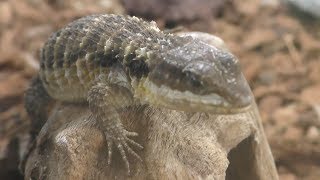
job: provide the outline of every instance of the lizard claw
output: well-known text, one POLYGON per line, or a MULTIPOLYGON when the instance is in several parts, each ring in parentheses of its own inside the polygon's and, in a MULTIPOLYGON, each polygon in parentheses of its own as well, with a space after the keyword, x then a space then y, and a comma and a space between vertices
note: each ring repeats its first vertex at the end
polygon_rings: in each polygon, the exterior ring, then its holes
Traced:
POLYGON ((112 151, 113 147, 113 143, 112 140, 107 139, 108 153, 108 161, 107 162, 109 167, 111 163, 112 151))
POLYGON ((129 162, 127 157, 127 153, 131 154, 133 156, 140 161, 142 161, 141 157, 128 145, 130 144, 134 146, 139 149, 143 149, 143 145, 142 147, 140 144, 129 138, 129 136, 138 136, 138 134, 134 132, 131 132, 124 130, 123 133, 118 134, 114 134, 114 136, 111 136, 107 133, 105 133, 106 139, 107 139, 108 151, 108 165, 110 165, 112 160, 112 156, 113 146, 115 144, 118 150, 119 151, 124 162, 127 170, 128 176, 130 173, 130 167, 129 162))

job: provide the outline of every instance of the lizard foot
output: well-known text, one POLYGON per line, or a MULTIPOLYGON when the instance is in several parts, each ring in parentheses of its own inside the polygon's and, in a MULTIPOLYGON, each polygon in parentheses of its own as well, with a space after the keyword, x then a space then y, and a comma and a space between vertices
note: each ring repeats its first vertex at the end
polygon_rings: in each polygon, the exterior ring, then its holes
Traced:
POLYGON ((124 128, 122 132, 111 135, 109 133, 105 132, 105 136, 107 141, 108 149, 108 165, 110 165, 111 164, 113 147, 115 145, 119 151, 124 162, 126 166, 127 172, 129 175, 130 173, 130 168, 129 163, 126 152, 132 155, 137 159, 141 161, 142 161, 141 157, 133 150, 132 149, 129 145, 130 144, 141 150, 142 148, 143 150, 143 146, 142 146, 133 140, 128 137, 138 136, 138 133, 126 131, 124 128))

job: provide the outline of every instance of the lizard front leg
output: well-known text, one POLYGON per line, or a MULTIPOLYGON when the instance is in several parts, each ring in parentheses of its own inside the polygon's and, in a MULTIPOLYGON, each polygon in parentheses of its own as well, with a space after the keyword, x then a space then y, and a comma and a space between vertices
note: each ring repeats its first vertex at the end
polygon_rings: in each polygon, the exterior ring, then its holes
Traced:
POLYGON ((140 156, 128 145, 132 145, 140 149, 144 148, 129 137, 132 136, 137 136, 138 134, 134 132, 130 132, 126 130, 123 126, 118 113, 118 110, 129 106, 133 104, 133 98, 132 94, 128 88, 123 85, 126 83, 122 82, 110 83, 110 80, 100 75, 96 83, 90 90, 88 96, 89 107, 92 113, 92 115, 97 121, 99 125, 103 128, 105 136, 107 141, 108 147, 108 164, 110 165, 111 162, 113 145, 117 145, 116 146, 120 153, 128 171, 128 174, 130 174, 130 169, 127 154, 128 153, 141 160, 140 156))

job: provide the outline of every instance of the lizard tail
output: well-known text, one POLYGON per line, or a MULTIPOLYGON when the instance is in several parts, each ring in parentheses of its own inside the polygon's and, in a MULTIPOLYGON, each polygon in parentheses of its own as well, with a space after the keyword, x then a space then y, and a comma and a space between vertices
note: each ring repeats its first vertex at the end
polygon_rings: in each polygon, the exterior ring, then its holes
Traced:
POLYGON ((30 134, 31 138, 28 146, 26 150, 20 160, 19 168, 23 175, 24 173, 25 166, 27 159, 27 158, 32 151, 32 149, 34 149, 36 145, 36 137, 45 123, 48 117, 48 112, 50 105, 53 101, 53 100, 48 94, 43 85, 39 76, 38 74, 37 76, 33 78, 29 87, 25 92, 24 101, 25 108, 30 118, 31 122, 30 134))
POLYGON ((44 87, 40 78, 38 74, 37 76, 33 78, 29 87, 25 92, 24 101, 25 108, 31 120, 31 138, 35 138, 39 132, 46 121, 48 117, 49 106, 53 100, 49 95, 44 87))

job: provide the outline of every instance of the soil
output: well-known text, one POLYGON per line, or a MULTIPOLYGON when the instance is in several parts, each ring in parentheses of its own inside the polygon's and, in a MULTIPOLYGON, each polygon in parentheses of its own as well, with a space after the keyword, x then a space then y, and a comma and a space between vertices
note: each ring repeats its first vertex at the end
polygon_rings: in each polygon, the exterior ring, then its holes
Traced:
POLYGON ((39 50, 50 34, 76 18, 95 13, 105 13, 128 14, 155 20, 161 29, 181 27, 186 30, 212 33, 222 38, 226 43, 231 51, 240 59, 244 73, 254 93, 261 115, 266 133, 274 155, 281 180, 315 180, 320 179, 320 38, 320 21, 309 16, 292 10, 278 3, 262 3, 258 0, 247 0, 245 4, 240 1, 224 1, 220 0, 215 3, 208 1, 189 0, 185 3, 181 0, 153 1, 146 3, 142 0, 136 1, 136 5, 125 0, 121 1, 113 0, 23 0, 1 0, 0 5, 0 166, 0 179, 21 179, 18 170, 18 159, 26 145, 30 123, 23 106, 23 94, 31 78, 35 75, 39 68, 39 50), (175 8, 171 11, 166 11, 166 6, 175 8))

